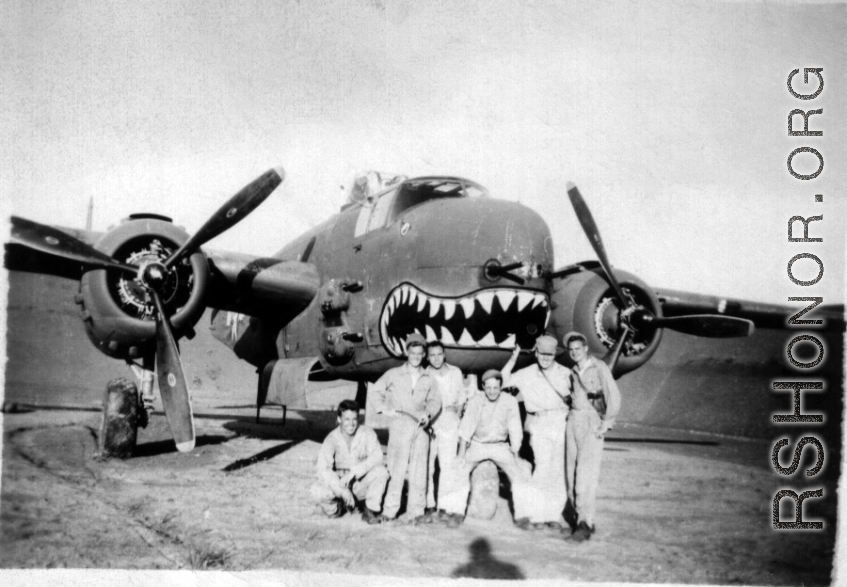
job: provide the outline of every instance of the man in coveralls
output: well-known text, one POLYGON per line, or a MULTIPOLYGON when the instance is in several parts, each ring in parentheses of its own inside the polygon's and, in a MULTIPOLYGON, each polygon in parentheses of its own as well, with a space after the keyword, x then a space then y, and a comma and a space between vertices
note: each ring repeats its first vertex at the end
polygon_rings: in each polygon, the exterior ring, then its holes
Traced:
POLYGON ((432 379, 421 366, 426 350, 426 343, 423 337, 413 333, 406 340, 407 362, 403 365, 386 371, 370 389, 376 413, 380 413, 390 418, 387 457, 390 477, 383 507, 383 515, 390 520, 396 518, 401 502, 403 484, 408 471, 408 493, 405 520, 411 523, 423 523, 426 499, 428 455, 430 438, 425 429, 440 410, 441 402, 432 379))
POLYGON ((338 427, 330 432, 322 444, 317 461, 318 482, 312 486, 311 493, 324 513, 330 517, 340 517, 346 510, 353 510, 357 498, 366 500, 362 518, 370 524, 379 523, 382 519, 379 513, 389 475, 383 463, 382 451, 375 432, 367 426, 358 426, 359 408, 355 401, 343 400, 337 410, 338 427))
POLYGON ((462 523, 470 491, 470 474, 481 461, 490 460, 510 479, 515 519, 525 518, 530 499, 526 489, 530 478, 528 463, 518 457, 523 435, 517 401, 513 396, 501 393, 502 374, 495 370, 487 370, 482 377, 485 394, 475 394, 470 399, 459 427, 459 437, 458 468, 460 475, 454 491, 439 497, 441 505, 448 514, 447 527, 457 527, 462 523))
MULTIPOLYGON (((441 402, 441 411, 431 424, 435 436, 431 441, 429 457, 426 516, 432 516, 436 510, 436 493, 433 479, 435 464, 437 457, 440 471, 438 486, 439 497, 450 492, 457 474, 455 469, 458 444, 458 431, 461 414, 468 397, 462 373, 460 369, 445 362, 443 343, 437 341, 429 343, 427 351, 428 366, 426 371, 435 382, 441 402)), ((442 506, 437 513, 442 520, 446 516, 442 506)))
POLYGON ((589 539, 595 530, 594 522, 596 494, 598 484, 605 432, 612 428, 620 408, 620 392, 608 366, 588 353, 587 339, 580 333, 570 332, 562 339, 575 366, 572 372, 573 389, 571 410, 568 419, 566 439, 566 466, 568 497, 575 509, 577 517, 577 527, 565 538, 579 542, 589 539))
POLYGON ((536 363, 512 374, 512 370, 519 356, 520 348, 516 347, 511 358, 503 369, 504 385, 517 387, 523 400, 527 414, 525 429, 530 436, 530 443, 534 457, 534 470, 532 476, 532 487, 537 497, 527 519, 518 520, 517 524, 523 529, 548 527, 562 529, 562 514, 566 504, 567 495, 565 481, 565 433, 568 410, 565 400, 570 394, 570 370, 555 361, 557 342, 554 337, 545 335, 536 340, 535 351, 536 363))

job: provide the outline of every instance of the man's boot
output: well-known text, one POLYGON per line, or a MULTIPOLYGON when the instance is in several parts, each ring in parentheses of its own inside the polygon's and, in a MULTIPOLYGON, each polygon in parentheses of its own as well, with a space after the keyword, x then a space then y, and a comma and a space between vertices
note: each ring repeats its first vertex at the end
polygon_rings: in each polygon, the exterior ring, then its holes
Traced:
POLYGON ((378 513, 371 510, 365 506, 364 510, 362 514, 362 519, 370 525, 379 524, 384 521, 384 516, 378 513))
POLYGON ((570 540, 576 542, 581 542, 589 539, 594 532, 594 528, 592 525, 590 528, 586 522, 580 522, 577 527, 571 535, 565 537, 565 540, 570 540))

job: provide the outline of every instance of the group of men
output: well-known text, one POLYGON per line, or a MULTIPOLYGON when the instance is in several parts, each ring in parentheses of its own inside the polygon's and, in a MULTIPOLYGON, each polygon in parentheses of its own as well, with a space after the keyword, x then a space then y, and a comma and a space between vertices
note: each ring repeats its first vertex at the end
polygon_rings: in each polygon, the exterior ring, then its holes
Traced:
POLYGON ((417 524, 439 520, 454 528, 463 522, 470 492, 471 473, 480 462, 491 460, 510 480, 515 524, 524 530, 547 528, 560 529, 567 539, 580 542, 589 539, 594 532, 595 501, 605 432, 613 427, 620 405, 620 393, 607 365, 589 354, 585 336, 571 331, 562 340, 575 367, 571 370, 555 361, 559 342, 547 334, 536 339, 534 364, 512 373, 521 351, 517 346, 502 371, 488 370, 481 376, 482 392, 466 387, 461 370, 445 362, 443 343, 427 341, 417 333, 406 338, 406 364, 386 372, 369 390, 375 411, 389 418, 386 464, 375 431, 358 423, 359 405, 347 399, 338 406, 338 427, 329 434, 320 449, 317 466, 318 480, 311 492, 326 514, 337 518, 364 501, 362 517, 371 525, 397 519, 405 480, 408 484, 404 521, 417 524), (529 436, 533 466, 518 456, 525 433, 529 436), (521 423, 518 401, 523 401, 526 413, 525 428, 521 423), (440 468, 436 489, 433 476, 436 459, 440 468), (501 391, 506 387, 518 388, 518 397, 501 391))

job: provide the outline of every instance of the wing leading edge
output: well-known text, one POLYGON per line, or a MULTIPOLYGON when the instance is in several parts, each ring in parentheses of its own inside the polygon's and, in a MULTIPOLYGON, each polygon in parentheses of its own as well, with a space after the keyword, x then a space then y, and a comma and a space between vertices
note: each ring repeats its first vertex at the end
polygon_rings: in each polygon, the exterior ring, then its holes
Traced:
MULTIPOLYGON (((662 306, 663 315, 669 317, 691 314, 707 314, 722 315, 747 319, 753 321, 756 327, 770 329, 785 329, 789 327, 788 320, 813 304, 813 302, 798 302, 798 306, 788 306, 749 301, 718 296, 700 294, 668 289, 656 289, 655 292, 662 306)), ((844 305, 819 305, 796 319, 801 320, 823 320, 823 327, 828 330, 844 330, 844 305)))

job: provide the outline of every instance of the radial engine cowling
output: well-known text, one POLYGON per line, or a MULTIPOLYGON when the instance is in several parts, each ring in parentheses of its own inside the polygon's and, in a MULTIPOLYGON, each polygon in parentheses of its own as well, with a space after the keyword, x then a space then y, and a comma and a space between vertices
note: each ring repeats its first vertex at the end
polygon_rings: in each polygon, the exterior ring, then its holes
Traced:
MULTIPOLYGON (((551 299, 553 311, 551 325, 560 344, 564 335, 572 330, 587 336, 591 353, 600 358, 604 357, 614 345, 621 333, 621 312, 620 303, 600 268, 596 267, 576 272, 555 281, 551 299)), ((643 365, 657 349, 661 338, 661 329, 645 328, 629 336, 614 370, 614 375, 618 377, 643 365)), ((613 270, 626 296, 632 297, 635 304, 648 310, 657 317, 661 317, 661 308, 655 294, 641 279, 625 271, 613 270)), ((564 360, 568 365, 570 360, 565 353, 564 360)))
MULTIPOLYGON (((122 359, 137 359, 154 354, 156 331, 153 302, 140 282, 120 272, 97 269, 84 274, 81 280, 79 294, 75 297, 87 334, 96 347, 109 356, 122 359)), ((163 262, 190 236, 183 229, 174 225, 168 218, 154 215, 134 215, 102 236, 94 247, 121 262, 142 267, 152 261, 163 262)), ((161 296, 176 337, 190 333, 205 309, 205 299, 209 277, 209 270, 205 255, 199 251, 180 262, 171 270, 161 296)))

